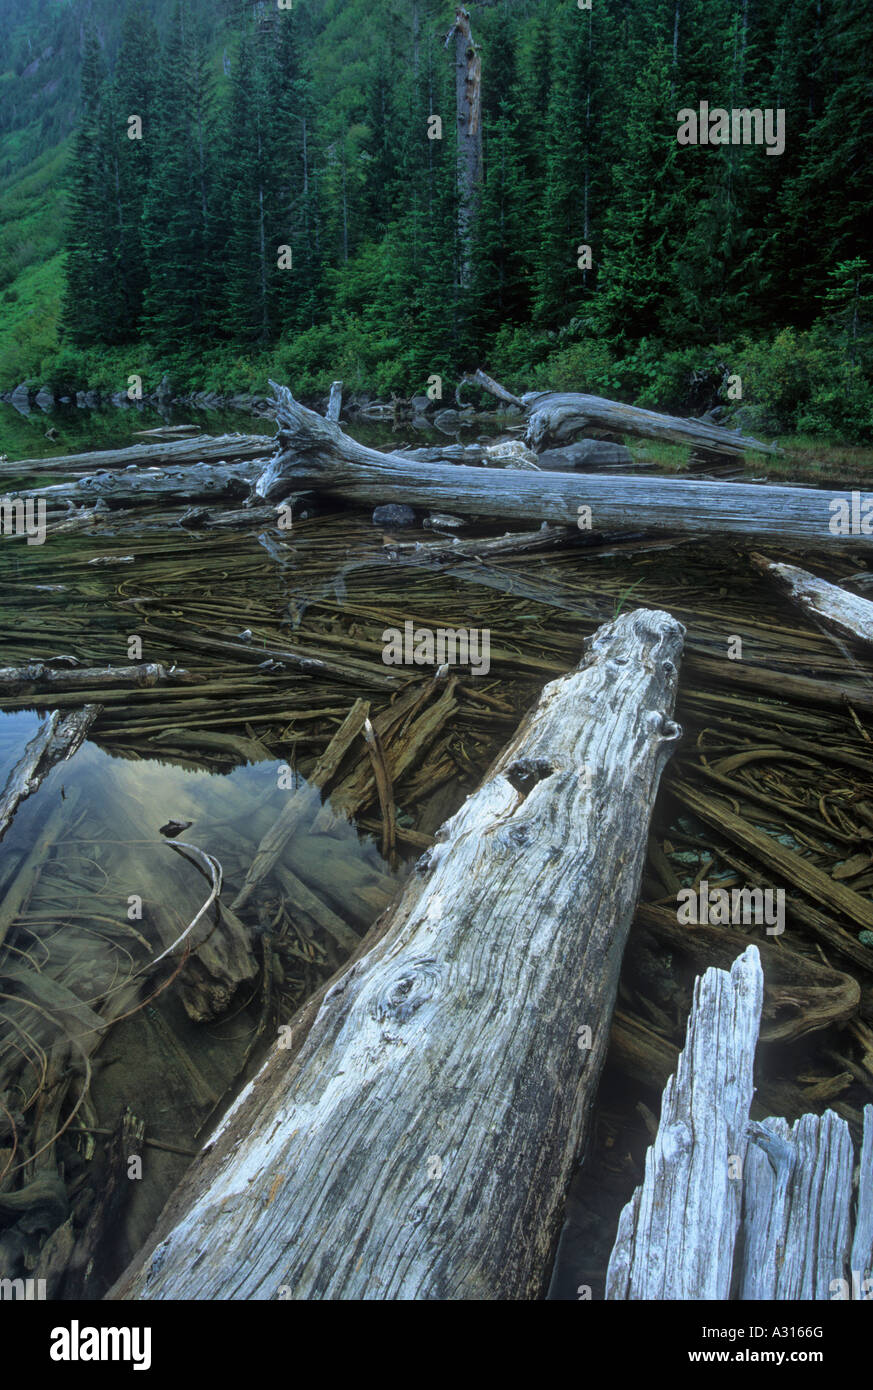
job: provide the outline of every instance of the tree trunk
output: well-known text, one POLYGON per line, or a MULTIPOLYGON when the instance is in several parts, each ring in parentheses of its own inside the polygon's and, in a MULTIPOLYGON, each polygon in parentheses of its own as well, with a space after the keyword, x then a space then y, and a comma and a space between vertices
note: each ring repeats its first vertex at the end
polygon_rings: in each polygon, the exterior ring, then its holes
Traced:
POLYGON ((124 448, 48 458, 28 459, 0 464, 0 476, 28 475, 39 472, 79 473, 105 469, 123 469, 131 465, 175 467, 185 463, 215 460, 227 461, 268 457, 275 441, 269 436, 246 435, 202 436, 152 444, 137 444, 124 448))
POLYGON ((680 732, 671 719, 684 629, 666 613, 637 610, 598 630, 579 668, 551 684, 475 792, 441 831, 367 949, 327 990, 315 1021, 309 1007, 290 1043, 300 1052, 278 1050, 236 1102, 167 1209, 152 1241, 109 1294, 116 1298, 530 1299, 544 1294, 570 1173, 580 1153, 605 1054, 621 959, 644 864, 649 820, 661 771, 680 732))
POLYGON ((647 438, 700 446, 722 453, 741 454, 745 449, 771 454, 782 452, 776 447, 717 426, 670 416, 592 395, 572 393, 525 393, 522 400, 529 416, 527 442, 538 451, 550 437, 560 441, 585 428, 594 426, 620 434, 632 434, 647 438))
POLYGON ((196 501, 216 500, 220 498, 245 498, 263 470, 261 462, 251 461, 231 465, 202 463, 159 470, 137 469, 91 474, 66 482, 28 490, 26 496, 44 499, 49 506, 69 502, 92 504, 101 499, 111 504, 150 505, 166 500, 182 505, 196 501))
POLYGON ((478 46, 473 43, 469 12, 459 5, 455 12, 455 22, 446 39, 445 48, 454 38, 456 79, 458 228, 461 251, 460 283, 463 288, 469 287, 472 277, 472 249, 475 226, 480 210, 483 171, 482 164, 481 103, 481 60, 478 46))
POLYGON ((737 534, 753 537, 767 536, 819 546, 872 544, 869 537, 835 535, 829 530, 833 498, 847 495, 799 487, 764 486, 706 481, 515 470, 417 463, 398 455, 379 453, 352 440, 335 424, 298 404, 285 387, 276 386, 279 454, 272 459, 257 481, 256 493, 263 498, 277 500, 294 490, 314 489, 366 505, 396 502, 454 513, 577 526, 587 531, 737 534))
POLYGON ((606 1298, 616 1300, 727 1300, 730 1294, 735 1242, 741 1224, 742 1173, 747 1144, 746 1127, 754 1091, 753 1068, 763 997, 763 976, 757 949, 750 945, 728 972, 711 968, 696 982, 685 1047, 664 1092, 658 1135, 646 1158, 645 1181, 622 1211, 607 1274, 606 1298))

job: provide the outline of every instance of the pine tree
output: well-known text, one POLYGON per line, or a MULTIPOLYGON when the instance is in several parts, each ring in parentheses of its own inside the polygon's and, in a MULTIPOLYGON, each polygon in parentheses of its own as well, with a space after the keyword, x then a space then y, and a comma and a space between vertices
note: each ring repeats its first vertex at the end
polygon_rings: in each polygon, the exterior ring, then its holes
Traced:
POLYGON ((81 115, 73 146, 68 208, 66 280, 62 319, 65 332, 78 346, 90 346, 110 338, 121 316, 116 273, 117 231, 106 195, 110 171, 108 114, 101 46, 92 30, 85 37, 81 85, 81 115))

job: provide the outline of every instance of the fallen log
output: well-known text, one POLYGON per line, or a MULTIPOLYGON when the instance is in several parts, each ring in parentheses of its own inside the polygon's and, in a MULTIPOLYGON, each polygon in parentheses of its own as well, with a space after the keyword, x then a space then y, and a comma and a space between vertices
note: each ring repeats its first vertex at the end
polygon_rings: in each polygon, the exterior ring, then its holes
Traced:
POLYGON ((850 494, 802 488, 698 480, 482 468, 438 463, 425 464, 367 448, 344 434, 340 427, 298 404, 287 389, 275 383, 279 451, 255 483, 258 497, 278 501, 293 489, 313 489, 365 505, 394 502, 457 513, 522 520, 529 525, 532 520, 617 532, 661 531, 779 537, 796 545, 804 542, 823 547, 844 544, 871 545, 869 537, 834 535, 829 526, 833 498, 850 494))
POLYGON ((54 472, 67 474, 108 469, 124 469, 131 465, 144 466, 173 467, 191 462, 230 461, 268 456, 274 443, 271 436, 247 435, 226 435, 222 436, 199 435, 151 444, 137 444, 120 449, 95 451, 64 456, 20 460, 0 464, 0 476, 13 476, 46 472, 54 472))
POLYGON ((481 387, 503 402, 519 405, 529 414, 527 442, 538 451, 549 437, 562 441, 580 430, 592 426, 612 433, 625 434, 698 446, 721 453, 740 454, 746 449, 775 455, 781 452, 777 447, 700 420, 673 417, 597 396, 579 393, 531 392, 520 397, 514 396, 480 369, 463 380, 481 387))
POLYGON ((128 666, 85 667, 54 666, 49 663, 35 661, 21 667, 0 667, 0 695, 15 695, 60 690, 66 691, 79 690, 89 691, 103 687, 154 687, 160 683, 169 682, 191 684, 195 679, 187 671, 174 667, 167 669, 159 663, 144 663, 128 666))
POLYGON ((22 756, 10 772, 0 797, 0 840, 10 824, 20 802, 34 793, 55 764, 70 757, 77 751, 100 712, 99 705, 87 705, 82 709, 74 711, 61 718, 57 710, 49 715, 26 747, 22 756))
POLYGON ((314 1022, 311 1009, 235 1103, 166 1210, 150 1242, 110 1293, 109 1298, 533 1299, 544 1292, 569 1178, 586 1130, 605 1052, 623 948, 642 872, 650 816, 660 773, 680 733, 671 716, 684 629, 665 613, 637 610, 598 630, 577 670, 550 684, 480 786, 442 830, 395 906, 377 926, 364 951, 327 991, 314 1022))
POLYGON ((840 635, 873 646, 873 602, 853 594, 798 567, 770 561, 761 555, 753 554, 749 557, 753 565, 762 573, 773 579, 806 613, 840 635))
POLYGON ((737 455, 748 449, 771 455, 782 452, 777 447, 723 428, 700 421, 667 416, 637 407, 587 394, 535 392, 525 394, 521 399, 528 414, 527 442, 535 449, 540 449, 547 439, 563 440, 583 429, 593 426, 619 434, 631 434, 646 438, 696 446, 705 446, 708 450, 737 455))
POLYGON ((222 498, 245 498, 263 469, 262 463, 257 461, 232 464, 212 464, 202 463, 165 469, 156 468, 128 469, 118 472, 89 473, 70 481, 27 490, 27 497, 44 498, 48 506, 55 504, 82 503, 92 505, 100 498, 109 505, 153 505, 156 501, 169 500, 185 506, 194 501, 222 498))

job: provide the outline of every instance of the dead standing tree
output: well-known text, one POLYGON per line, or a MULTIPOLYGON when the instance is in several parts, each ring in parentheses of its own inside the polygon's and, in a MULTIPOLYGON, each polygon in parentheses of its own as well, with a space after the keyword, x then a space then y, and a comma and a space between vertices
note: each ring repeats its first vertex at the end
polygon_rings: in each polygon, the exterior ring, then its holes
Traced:
POLYGON ((457 122, 458 130, 457 161, 458 214, 458 231, 460 247, 460 286, 469 287, 472 271, 472 245, 474 228, 480 209, 483 172, 481 122, 481 60, 479 47, 472 40, 469 11, 459 6, 455 13, 455 22, 444 41, 446 49, 455 42, 457 122))

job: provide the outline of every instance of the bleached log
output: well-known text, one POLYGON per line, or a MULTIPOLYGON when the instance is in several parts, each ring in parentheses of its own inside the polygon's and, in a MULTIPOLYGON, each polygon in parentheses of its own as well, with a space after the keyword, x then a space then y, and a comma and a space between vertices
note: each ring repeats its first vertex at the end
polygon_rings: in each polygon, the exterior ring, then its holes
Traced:
POLYGON ((742 1274, 738 1295, 741 1300, 830 1300, 832 1281, 842 1279, 848 1262, 850 1243, 850 1214, 853 1150, 847 1123, 829 1110, 822 1116, 806 1114, 790 1126, 785 1119, 772 1117, 750 1127, 752 1141, 745 1158, 742 1274))
POLYGON ((734 1247, 741 1220, 742 1170, 748 1141, 746 1129, 754 1089, 753 1068, 763 997, 763 977, 758 949, 751 945, 734 963, 729 973, 711 968, 696 980, 686 1039, 676 1070, 665 1088, 657 1137, 646 1155, 645 1179, 622 1212, 607 1274, 606 1297, 613 1300, 724 1300, 730 1296, 734 1247))
POLYGON ((152 505, 163 500, 185 505, 195 501, 248 496, 251 486, 263 470, 262 461, 231 464, 199 464, 164 468, 141 468, 110 472, 90 473, 65 482, 27 490, 26 497, 45 498, 48 506, 70 502, 92 504, 101 499, 112 505, 152 505))
POLYGON ((541 448, 546 439, 565 440, 581 430, 593 426, 619 434, 630 434, 652 439, 699 446, 722 453, 739 454, 748 449, 773 455, 781 452, 777 447, 723 428, 698 421, 669 416, 588 394, 535 392, 527 393, 521 398, 529 417, 527 441, 534 448, 541 448))
POLYGON ((649 820, 660 774, 680 732, 671 719, 684 629, 666 613, 636 610, 599 629, 578 669, 550 684, 479 787, 441 831, 363 955, 330 988, 296 1055, 278 1049, 225 1118, 166 1210, 146 1252, 139 1255, 108 1296, 135 1299, 533 1299, 544 1292, 570 1175, 580 1153, 606 1049, 620 963, 643 868, 649 820))
POLYGON ((688 534, 732 534, 789 539, 792 544, 813 543, 819 547, 851 544, 870 547, 871 537, 833 535, 829 527, 833 497, 851 495, 805 488, 682 479, 483 468, 419 462, 367 448, 344 434, 340 427, 298 404, 284 386, 275 389, 279 451, 259 476, 255 490, 259 497, 278 502, 292 490, 313 489, 367 506, 393 502, 454 513, 579 526, 581 506, 591 508, 584 518, 587 530, 616 532, 663 531, 688 534))
POLYGON ((199 435, 182 439, 146 444, 136 444, 120 449, 102 450, 48 458, 28 459, 0 464, 0 476, 30 475, 44 472, 75 473, 109 469, 123 469, 131 465, 143 466, 174 467, 194 462, 225 461, 268 457, 275 442, 270 436, 232 434, 223 436, 199 435))
POLYGON ((802 569, 791 565, 769 561, 766 557, 754 554, 750 557, 755 568, 772 579, 808 614, 842 636, 873 646, 873 602, 853 594, 802 569))
POLYGON ((10 772, 0 797, 0 840, 5 833, 20 803, 35 792, 45 777, 56 763, 70 757, 77 751, 100 712, 100 706, 92 704, 71 712, 61 718, 57 710, 50 714, 27 745, 21 757, 10 772))

